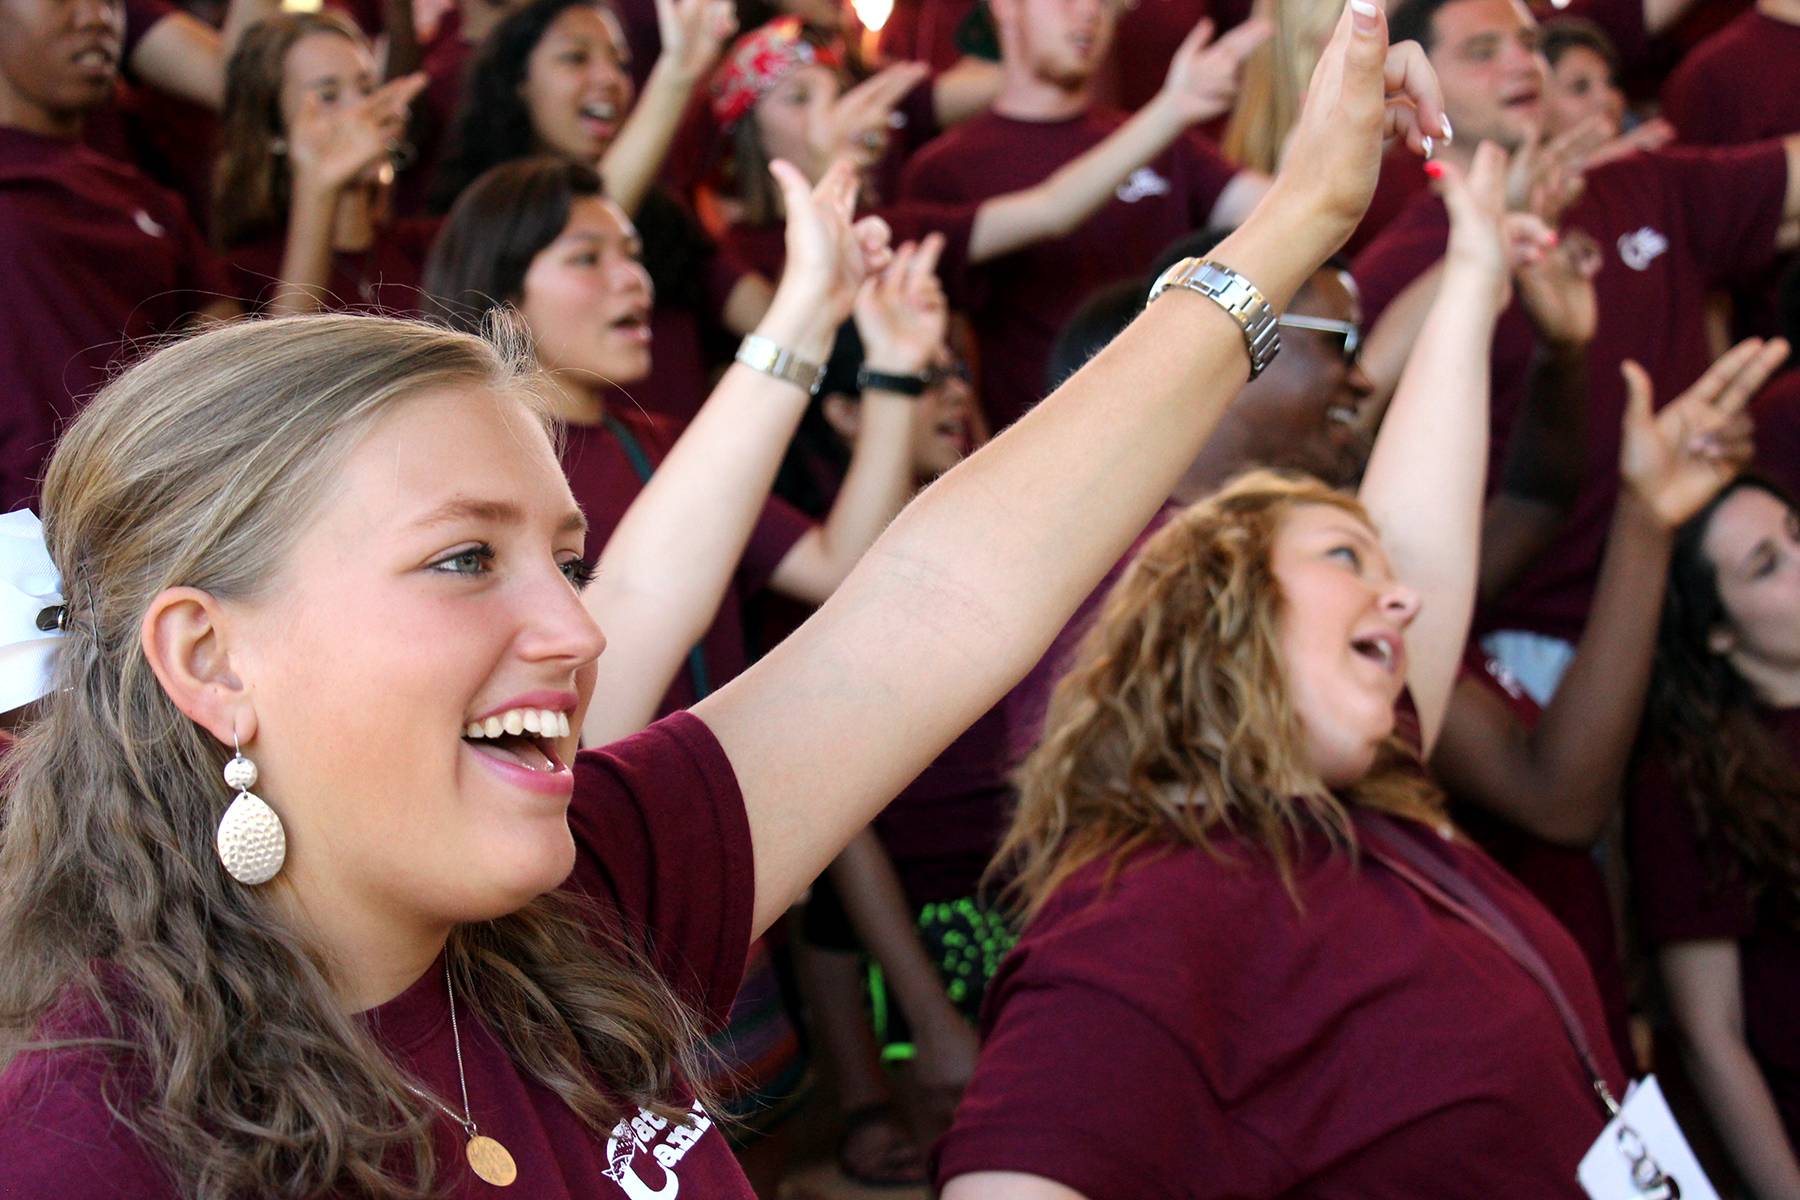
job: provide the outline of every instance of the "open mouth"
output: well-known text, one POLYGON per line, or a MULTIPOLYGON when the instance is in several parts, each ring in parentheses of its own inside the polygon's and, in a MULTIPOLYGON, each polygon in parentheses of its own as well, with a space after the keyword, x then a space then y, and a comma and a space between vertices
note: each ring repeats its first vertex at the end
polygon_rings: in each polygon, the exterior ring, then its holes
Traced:
POLYGON ((1397 638, 1384 634, 1357 638, 1350 643, 1352 650, 1375 664, 1390 675, 1398 675, 1403 661, 1403 650, 1397 638))
POLYGON ((1510 109, 1522 109, 1535 107, 1540 99, 1540 92, 1536 89, 1517 93, 1502 99, 1502 107, 1510 109))
POLYGON ((633 340, 648 343, 652 337, 648 310, 632 310, 608 323, 608 329, 633 340))
POLYGON ((556 741, 570 737, 571 725, 567 713, 546 710, 514 708, 478 721, 470 721, 465 727, 462 740, 478 753, 540 773, 554 773, 563 770, 565 765, 556 749, 556 741))
POLYGON ((74 65, 88 72, 111 72, 116 64, 116 56, 103 46, 91 46, 74 55, 71 60, 74 65))

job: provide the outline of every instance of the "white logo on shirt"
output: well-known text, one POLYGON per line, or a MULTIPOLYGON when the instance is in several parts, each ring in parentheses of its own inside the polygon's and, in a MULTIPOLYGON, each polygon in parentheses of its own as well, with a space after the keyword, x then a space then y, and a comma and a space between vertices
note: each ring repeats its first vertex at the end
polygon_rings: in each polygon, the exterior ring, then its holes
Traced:
POLYGON ((690 1109, 686 1120, 672 1126, 667 1119, 641 1107, 635 1117, 617 1122, 608 1139, 606 1152, 609 1165, 604 1172, 633 1200, 671 1200, 678 1195, 681 1185, 673 1169, 711 1127, 711 1120, 697 1102, 690 1109), (662 1178, 659 1186, 653 1187, 638 1174, 640 1156, 646 1152, 656 1161, 656 1171, 662 1178))
POLYGON ((161 238, 166 235, 165 228, 152 218, 148 212, 140 208, 134 214, 134 220, 138 227, 146 234, 152 237, 161 238))
POLYGON ((1146 198, 1168 194, 1171 190, 1170 182, 1158 175, 1151 167, 1139 167, 1115 190, 1119 200, 1125 203, 1133 203, 1146 198))
POLYGON ((1634 232, 1621 235, 1617 243, 1620 256, 1627 266, 1641 272, 1647 270, 1653 261, 1668 250, 1669 242, 1665 236, 1648 225, 1634 232))

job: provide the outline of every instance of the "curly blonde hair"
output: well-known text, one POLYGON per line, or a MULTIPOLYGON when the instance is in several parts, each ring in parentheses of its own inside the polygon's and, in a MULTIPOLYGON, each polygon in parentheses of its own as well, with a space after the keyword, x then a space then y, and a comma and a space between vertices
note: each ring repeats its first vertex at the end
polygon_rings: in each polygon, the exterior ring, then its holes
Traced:
POLYGON ((1183 511, 1148 542, 1108 599, 1051 699, 1044 739, 1019 770, 1020 805, 996 859, 1011 875, 1009 893, 1027 921, 1070 875, 1100 858, 1110 858, 1110 879, 1133 855, 1154 846, 1207 846, 1220 831, 1265 850, 1291 892, 1295 847, 1308 829, 1323 831, 1334 844, 1355 847, 1347 803, 1420 817, 1436 815, 1443 804, 1412 750, 1397 734, 1386 739, 1368 776, 1336 796, 1306 759, 1304 729, 1288 694, 1276 637, 1284 603, 1271 558, 1275 540, 1289 513, 1303 505, 1329 505, 1369 522, 1358 501, 1309 477, 1258 470, 1242 475, 1211 497, 1183 511))

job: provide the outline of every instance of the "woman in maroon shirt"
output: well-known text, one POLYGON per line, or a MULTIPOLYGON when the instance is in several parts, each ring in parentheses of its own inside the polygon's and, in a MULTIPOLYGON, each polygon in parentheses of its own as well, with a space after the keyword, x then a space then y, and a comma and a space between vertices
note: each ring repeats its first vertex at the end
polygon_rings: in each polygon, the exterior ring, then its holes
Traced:
POLYGON ((1306 478, 1254 471, 1171 519, 1139 552, 1054 698, 1044 741, 1020 772, 1021 807, 1002 850, 1028 923, 990 992, 981 1062, 937 1159, 945 1198, 1484 1196, 1506 1190, 1578 1198, 1575 1167, 1608 1118, 1595 1084, 1620 1095, 1624 1080, 1606 1042, 1602 1009, 1579 950, 1549 914, 1447 819, 1417 760, 1434 745, 1457 677, 1475 590, 1486 443, 1486 355, 1507 285, 1499 228, 1504 157, 1485 145, 1467 186, 1446 171, 1454 228, 1438 296, 1353 499, 1306 478), (1415 703, 1417 738, 1396 734, 1395 705, 1408 692, 1415 703))
POLYGON ((213 235, 230 262, 246 305, 278 315, 355 308, 406 314, 420 312, 419 284, 435 221, 391 220, 388 202, 394 175, 392 156, 405 127, 407 108, 425 81, 418 75, 377 86, 379 76, 367 42, 348 20, 335 14, 278 13, 249 29, 227 66, 227 97, 213 206, 213 235))
MULTIPOLYGON (((918 499, 812 622, 715 696, 616 746, 576 755, 604 638, 578 597, 584 522, 563 480, 532 384, 482 340, 385 317, 330 315, 228 326, 168 347, 117 379, 64 434, 46 484, 46 538, 64 592, 38 619, 63 633, 52 693, 7 761, 6 827, 0 850, 0 1027, 51 1041, 12 1052, 0 1086, 3 1195, 158 1198, 180 1195, 476 1195, 516 1174, 533 1196, 749 1195, 691 1092, 692 1007, 716 1020, 751 937, 769 924, 896 789, 1001 695, 1160 501, 1244 375, 1243 331, 1209 299, 1182 291, 1154 305, 1108 354, 918 499)), ((1440 101, 1416 50, 1391 52, 1378 11, 1344 18, 1298 137, 1313 170, 1288 180, 1217 253, 1279 307, 1348 231, 1371 188, 1383 125, 1442 131, 1440 101), (1407 93, 1389 108, 1389 74, 1407 93)), ((745 537, 749 521, 692 519, 682 502, 706 478, 735 497, 756 481, 735 451, 791 435, 805 389, 757 372, 663 464, 673 495, 628 516, 610 545, 636 547, 619 565, 641 583, 657 557, 684 560, 683 538, 745 537)), ((849 303, 869 265, 851 254, 848 198, 822 196, 806 234, 844 251, 799 301, 772 306, 760 333, 816 362, 828 337, 814 315, 849 303)))
POLYGON ((1689 1070, 1738 1173, 1756 1196, 1800 1195, 1800 1028, 1794 1017, 1800 994, 1800 670, 1800 513, 1771 484, 1745 477, 1685 526, 1676 538, 1646 724, 1647 758, 1628 801, 1636 916, 1655 954, 1689 1070))

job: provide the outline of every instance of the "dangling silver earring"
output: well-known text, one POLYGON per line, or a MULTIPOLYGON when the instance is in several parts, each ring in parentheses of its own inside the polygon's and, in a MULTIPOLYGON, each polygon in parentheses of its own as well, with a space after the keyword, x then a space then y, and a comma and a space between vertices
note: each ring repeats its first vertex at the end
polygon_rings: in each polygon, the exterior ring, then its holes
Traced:
POLYGON ((216 836, 216 852, 227 872, 240 883, 252 886, 266 882, 279 872, 285 860, 285 832, 278 816, 263 800, 249 791, 257 782, 258 771, 254 763, 243 755, 234 738, 234 757, 222 769, 225 783, 239 792, 220 820, 216 836))

